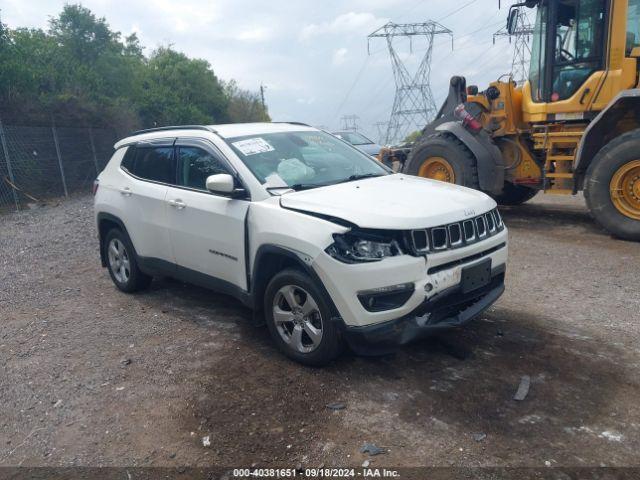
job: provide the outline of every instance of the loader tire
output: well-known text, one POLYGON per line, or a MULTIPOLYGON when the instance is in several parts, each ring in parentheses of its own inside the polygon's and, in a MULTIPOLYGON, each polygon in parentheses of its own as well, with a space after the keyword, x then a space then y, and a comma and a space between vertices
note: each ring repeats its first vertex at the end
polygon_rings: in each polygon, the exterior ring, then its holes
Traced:
POLYGON ((615 236, 623 239, 640 241, 640 128, 621 135, 608 143, 596 154, 587 170, 584 193, 588 208, 598 224, 615 236))
POLYGON ((479 184, 476 159, 470 150, 455 136, 446 132, 439 132, 423 137, 417 141, 408 157, 403 170, 405 173, 464 186, 475 189, 479 189, 479 184))
POLYGON ((506 182, 502 193, 494 196, 495 201, 500 205, 507 206, 515 206, 523 204, 534 197, 538 192, 538 190, 506 182))

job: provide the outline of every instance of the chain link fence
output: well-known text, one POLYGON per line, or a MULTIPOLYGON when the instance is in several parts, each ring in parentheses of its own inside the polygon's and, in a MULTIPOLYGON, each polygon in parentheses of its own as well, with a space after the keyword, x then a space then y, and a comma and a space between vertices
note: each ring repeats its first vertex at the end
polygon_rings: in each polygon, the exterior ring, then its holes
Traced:
POLYGON ((19 210, 30 203, 38 203, 48 198, 66 196, 75 192, 90 191, 93 181, 106 164, 113 153, 113 146, 117 139, 116 130, 105 128, 79 127, 59 127, 54 124, 41 126, 8 125, 0 122, 0 210, 14 209, 19 210))

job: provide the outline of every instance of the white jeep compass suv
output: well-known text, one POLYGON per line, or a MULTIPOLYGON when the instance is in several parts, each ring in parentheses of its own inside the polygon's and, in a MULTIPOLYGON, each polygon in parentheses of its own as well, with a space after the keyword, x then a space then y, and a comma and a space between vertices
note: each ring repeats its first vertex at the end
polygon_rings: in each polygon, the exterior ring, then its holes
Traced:
POLYGON ((286 355, 305 364, 321 365, 336 357, 345 341, 357 352, 385 352, 432 330, 462 325, 484 311, 503 293, 508 234, 493 200, 483 193, 456 185, 395 173, 347 143, 326 132, 298 123, 258 123, 209 126, 168 127, 137 132, 115 144, 115 153, 95 184, 95 210, 102 262, 118 289, 129 293, 148 286, 153 275, 170 276, 234 296, 254 310, 256 322, 264 318, 275 342, 286 355))

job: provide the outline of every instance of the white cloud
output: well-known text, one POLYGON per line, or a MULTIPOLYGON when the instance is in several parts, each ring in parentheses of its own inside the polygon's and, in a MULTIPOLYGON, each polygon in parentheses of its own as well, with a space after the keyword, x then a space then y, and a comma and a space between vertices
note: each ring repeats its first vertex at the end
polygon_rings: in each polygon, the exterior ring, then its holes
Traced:
POLYGON ((348 52, 349 51, 345 48, 338 48, 334 53, 332 59, 332 63, 334 66, 338 66, 343 64, 346 60, 346 56, 348 52))
POLYGON ((241 31, 236 37, 238 40, 250 42, 261 42, 270 39, 272 35, 271 31, 263 27, 253 27, 241 31))
POLYGON ((378 18, 373 14, 368 12, 362 13, 349 12, 335 17, 332 21, 315 24, 308 24, 303 27, 300 33, 300 38, 306 40, 316 36, 327 34, 349 34, 366 35, 387 22, 387 19, 378 18))

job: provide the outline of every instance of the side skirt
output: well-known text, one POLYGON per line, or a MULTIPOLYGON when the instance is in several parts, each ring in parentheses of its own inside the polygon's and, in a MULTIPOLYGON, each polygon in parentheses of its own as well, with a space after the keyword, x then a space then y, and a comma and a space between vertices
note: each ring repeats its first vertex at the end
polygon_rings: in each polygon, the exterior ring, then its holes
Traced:
POLYGON ((138 263, 141 270, 148 275, 156 276, 161 275, 172 277, 182 281, 212 290, 218 293, 229 295, 241 301, 247 307, 253 309, 254 305, 253 297, 250 293, 227 281, 183 267, 179 265, 160 259, 149 257, 137 257, 138 263))

